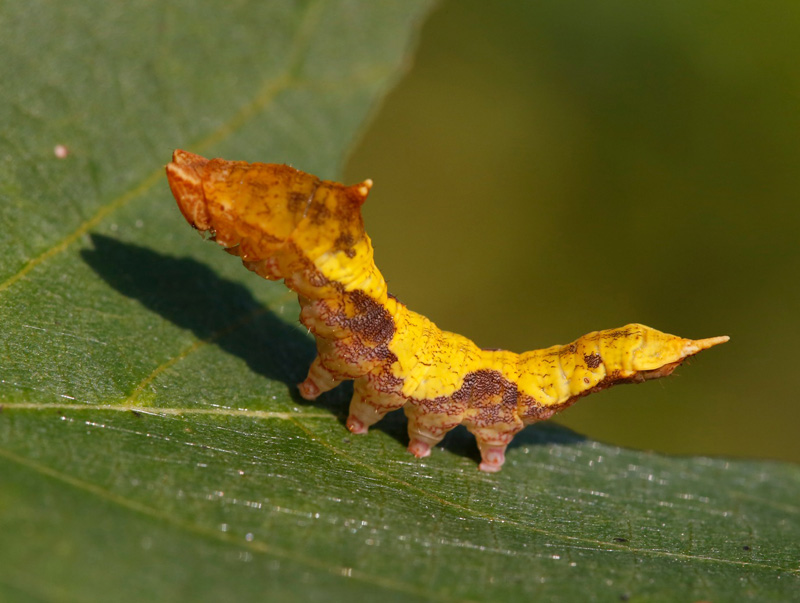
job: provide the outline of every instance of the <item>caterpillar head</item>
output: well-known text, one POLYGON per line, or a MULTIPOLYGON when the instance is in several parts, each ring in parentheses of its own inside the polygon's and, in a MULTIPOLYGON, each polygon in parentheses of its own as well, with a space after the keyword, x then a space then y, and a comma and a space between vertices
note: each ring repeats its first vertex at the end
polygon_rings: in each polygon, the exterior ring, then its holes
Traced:
POLYGON ((301 254, 312 260, 329 251, 342 251, 349 257, 356 255, 355 246, 365 237, 360 210, 372 185, 371 179, 352 186, 322 180, 283 164, 248 163, 206 158, 183 150, 176 150, 166 170, 171 189, 181 211, 187 221, 200 231, 208 231, 216 242, 250 262, 263 260, 284 249, 289 240, 293 241, 301 254))
POLYGON ((172 162, 166 166, 166 170, 169 184, 181 212, 188 222, 200 231, 206 231, 212 228, 209 212, 207 210, 203 188, 203 176, 209 160, 201 156, 182 150, 174 150, 172 162))

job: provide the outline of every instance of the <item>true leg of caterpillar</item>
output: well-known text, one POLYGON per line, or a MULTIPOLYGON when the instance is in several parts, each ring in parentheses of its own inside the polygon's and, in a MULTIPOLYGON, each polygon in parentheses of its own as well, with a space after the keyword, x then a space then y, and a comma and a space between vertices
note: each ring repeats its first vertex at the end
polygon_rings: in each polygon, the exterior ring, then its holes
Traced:
POLYGON ((314 400, 321 394, 334 388, 342 382, 342 380, 334 376, 322 363, 318 355, 310 366, 307 378, 298 385, 299 392, 302 397, 307 400, 314 400))
POLYGON ((362 434, 367 433, 369 427, 379 421, 387 413, 401 407, 406 403, 406 399, 400 396, 376 391, 371 385, 367 376, 354 380, 354 394, 350 404, 349 414, 346 425, 353 434, 362 434))
POLYGON ((440 413, 432 413, 422 405, 410 401, 403 407, 408 421, 409 442, 408 451, 419 459, 429 456, 431 452, 431 448, 440 442, 448 432, 460 424, 463 416, 460 412, 451 415, 440 413))

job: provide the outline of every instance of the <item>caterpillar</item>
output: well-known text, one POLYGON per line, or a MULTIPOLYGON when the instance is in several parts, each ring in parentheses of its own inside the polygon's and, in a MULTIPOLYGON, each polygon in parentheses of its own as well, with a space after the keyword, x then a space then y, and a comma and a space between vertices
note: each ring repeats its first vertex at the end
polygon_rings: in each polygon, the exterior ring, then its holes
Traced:
POLYGON ((374 263, 372 242, 364 229, 361 208, 371 188, 371 179, 351 186, 321 179, 286 165, 210 159, 177 149, 166 169, 170 188, 186 221, 243 261, 243 265, 267 280, 281 280, 299 296, 300 321, 315 336, 317 354, 298 393, 310 401, 348 379, 355 382, 346 425, 350 432, 362 435, 388 412, 402 407, 408 419, 409 453, 425 458, 448 431, 462 423, 475 436, 481 457, 480 471, 499 472, 511 439, 526 425, 545 420, 588 394, 622 383, 637 383, 670 375, 686 358, 730 339, 726 336, 695 340, 673 336, 639 324, 589 333, 569 344, 518 354, 510 351, 482 349, 466 337, 439 329, 432 321, 406 307, 388 292, 386 281, 374 263))

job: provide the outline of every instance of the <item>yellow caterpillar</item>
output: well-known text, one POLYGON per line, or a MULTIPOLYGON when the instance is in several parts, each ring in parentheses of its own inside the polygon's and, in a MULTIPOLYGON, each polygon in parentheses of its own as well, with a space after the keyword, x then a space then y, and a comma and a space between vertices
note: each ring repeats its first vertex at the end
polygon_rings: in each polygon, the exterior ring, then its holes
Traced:
POLYGON ((355 380, 347 427, 353 433, 364 433, 391 410, 403 407, 408 418, 409 452, 423 458, 452 429, 462 423, 476 436, 482 459, 480 470, 495 472, 504 464, 506 446, 525 425, 547 419, 583 396, 620 383, 632 383, 667 376, 688 357, 730 339, 726 336, 690 341, 637 324, 588 334, 569 344, 517 354, 509 351, 479 349, 469 338, 439 329, 429 319, 408 309, 388 292, 385 280, 373 262, 373 248, 363 226, 361 208, 373 183, 369 180, 350 186, 323 180, 284 165, 211 160, 177 149, 166 169, 170 187, 184 217, 198 230, 207 232, 231 254, 239 256, 247 268, 269 280, 285 279, 285 285, 297 293, 301 308, 300 321, 315 335, 318 353, 298 391, 309 401, 348 379, 355 380))

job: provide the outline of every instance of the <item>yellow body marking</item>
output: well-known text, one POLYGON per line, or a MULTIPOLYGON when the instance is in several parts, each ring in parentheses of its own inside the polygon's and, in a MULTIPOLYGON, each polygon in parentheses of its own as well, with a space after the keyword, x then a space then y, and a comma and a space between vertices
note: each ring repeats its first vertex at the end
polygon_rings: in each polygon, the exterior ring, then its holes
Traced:
POLYGON ((298 294, 301 307, 300 321, 315 335, 318 354, 299 389, 302 396, 311 400, 349 378, 355 381, 347 427, 354 433, 363 433, 391 410, 403 407, 409 420, 410 452, 421 458, 453 428, 463 423, 476 437, 482 458, 479 469, 498 472, 505 459, 505 449, 515 434, 528 424, 548 418, 585 395, 621 383, 633 383, 668 375, 686 358, 729 339, 725 336, 699 340, 684 339, 638 324, 590 333, 569 344, 520 354, 499 350, 483 350, 461 335, 441 330, 427 318, 410 310, 388 293, 385 280, 373 262, 373 246, 363 227, 361 208, 373 183, 369 180, 351 187, 323 180, 284 165, 210 160, 178 149, 166 169, 171 189, 185 218, 197 229, 210 232, 213 239, 257 274, 271 280, 281 279, 298 294))

